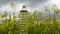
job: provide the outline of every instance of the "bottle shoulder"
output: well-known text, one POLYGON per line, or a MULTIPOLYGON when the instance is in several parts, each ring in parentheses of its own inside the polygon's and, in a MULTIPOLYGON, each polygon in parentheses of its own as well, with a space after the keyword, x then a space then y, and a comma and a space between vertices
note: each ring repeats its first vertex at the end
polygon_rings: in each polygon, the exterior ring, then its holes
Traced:
POLYGON ((29 11, 27 10, 21 10, 20 13, 27 13, 29 11))

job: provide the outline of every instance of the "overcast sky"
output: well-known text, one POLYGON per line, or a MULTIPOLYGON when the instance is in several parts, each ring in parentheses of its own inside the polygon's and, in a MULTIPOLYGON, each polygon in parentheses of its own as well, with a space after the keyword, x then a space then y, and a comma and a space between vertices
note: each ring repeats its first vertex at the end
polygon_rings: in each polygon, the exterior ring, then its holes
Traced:
MULTIPOLYGON (((0 0, 0 12, 8 11, 12 12, 12 10, 10 6, 10 3, 13 2, 16 4, 15 11, 18 12, 21 10, 22 5, 26 4, 24 5, 26 5, 28 10, 31 12, 33 12, 35 10, 42 10, 44 8, 42 7, 48 6, 52 6, 50 5, 57 4, 60 8, 60 0, 0 0)), ((13 11, 14 11, 14 10, 13 9, 13 11)))

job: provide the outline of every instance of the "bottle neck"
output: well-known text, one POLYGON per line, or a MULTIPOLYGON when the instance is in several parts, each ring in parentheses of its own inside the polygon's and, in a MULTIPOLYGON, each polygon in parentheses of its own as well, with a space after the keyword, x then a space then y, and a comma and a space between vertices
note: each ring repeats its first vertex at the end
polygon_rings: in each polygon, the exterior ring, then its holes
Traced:
POLYGON ((26 10, 26 8, 22 8, 22 10, 26 10))

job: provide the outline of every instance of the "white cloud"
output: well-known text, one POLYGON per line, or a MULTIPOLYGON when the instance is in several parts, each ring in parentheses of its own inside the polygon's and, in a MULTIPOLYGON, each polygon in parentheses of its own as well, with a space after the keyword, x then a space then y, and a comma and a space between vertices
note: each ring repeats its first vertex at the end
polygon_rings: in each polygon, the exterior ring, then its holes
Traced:
MULTIPOLYGON (((27 9, 29 12, 33 12, 35 10, 41 10, 46 6, 50 6, 54 4, 57 4, 60 8, 60 0, 50 0, 46 2, 42 2, 37 4, 39 6, 33 7, 34 6, 29 6, 29 1, 27 2, 17 3, 16 1, 16 6, 14 10, 11 8, 10 3, 6 4, 3 6, 1 6, 0 11, 2 12, 7 11, 8 12, 12 12, 12 11, 17 13, 15 14, 20 13, 18 12, 22 9, 22 5, 26 4, 27 5, 27 9)), ((32 5, 31 3, 30 5, 32 5)))

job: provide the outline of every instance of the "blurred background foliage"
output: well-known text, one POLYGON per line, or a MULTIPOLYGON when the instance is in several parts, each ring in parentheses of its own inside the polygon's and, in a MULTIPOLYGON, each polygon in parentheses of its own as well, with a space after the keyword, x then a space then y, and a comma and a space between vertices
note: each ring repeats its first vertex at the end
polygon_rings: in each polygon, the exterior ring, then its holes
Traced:
MULTIPOLYGON (((27 23, 27 27, 28 27, 28 34, 60 34, 60 9, 58 9, 57 7, 55 7, 55 5, 53 5, 53 7, 51 8, 51 7, 49 7, 47 6, 47 7, 45 7, 45 12, 46 12, 46 15, 44 15, 44 13, 42 13, 42 11, 35 11, 31 14, 31 13, 28 13, 29 16, 28 15, 29 23, 27 23), (51 9, 53 10, 53 13, 51 13, 52 12, 51 9), (54 8, 53 8, 54 7, 54 8), (53 9, 52 8, 53 8, 53 9)), ((6 11, 4 13, 0 15, 0 18, 4 19, 4 20, 0 20, 0 22, 2 22, 2 23, 0 23, 0 34, 20 34, 20 24, 19 24, 20 23, 19 20, 16 20, 16 18, 21 18, 19 17, 20 14, 18 16, 14 15, 15 14, 14 12, 13 17, 12 17, 13 19, 11 19, 11 14, 9 15, 9 19, 6 18, 8 14, 7 13, 6 11)), ((15 7, 13 3, 11 5, 13 9, 15 7)))

